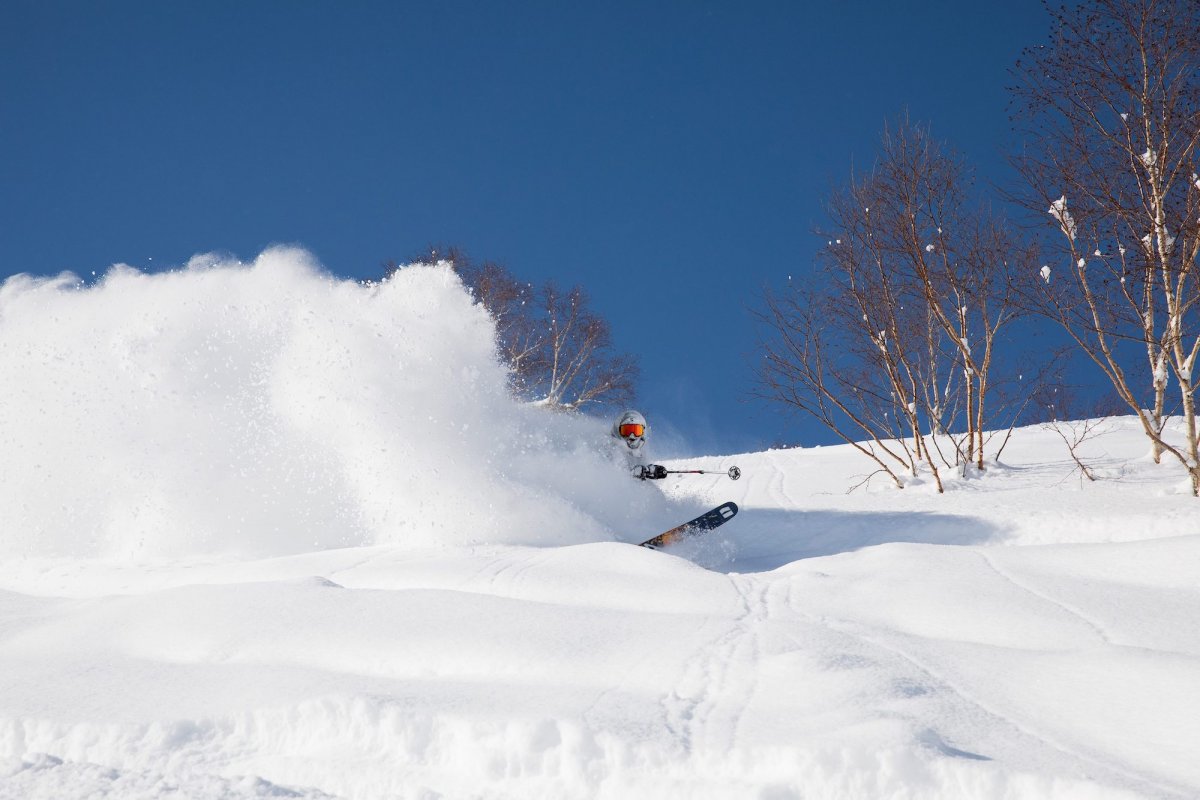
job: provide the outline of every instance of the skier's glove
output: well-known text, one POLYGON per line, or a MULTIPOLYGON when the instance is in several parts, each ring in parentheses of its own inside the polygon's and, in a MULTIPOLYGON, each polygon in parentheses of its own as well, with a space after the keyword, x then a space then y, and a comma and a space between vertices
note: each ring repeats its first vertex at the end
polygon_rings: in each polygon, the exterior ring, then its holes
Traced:
POLYGON ((645 480, 649 479, 653 480, 665 478, 668 474, 664 466, 652 464, 650 465, 640 465, 633 467, 631 471, 633 476, 641 480, 645 480))

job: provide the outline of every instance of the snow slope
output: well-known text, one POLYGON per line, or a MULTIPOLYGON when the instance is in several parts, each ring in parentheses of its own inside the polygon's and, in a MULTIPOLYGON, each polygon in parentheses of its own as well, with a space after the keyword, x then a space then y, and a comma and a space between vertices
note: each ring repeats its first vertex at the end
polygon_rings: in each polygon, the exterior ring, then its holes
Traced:
POLYGON ((940 498, 925 484, 898 492, 875 480, 847 494, 868 472, 867 462, 844 446, 677 460, 671 466, 742 467, 743 479, 684 475, 656 484, 632 482, 610 458, 603 421, 560 416, 511 402, 492 352, 490 322, 444 268, 413 267, 372 288, 331 279, 300 250, 270 250, 249 266, 205 256, 175 274, 147 275, 119 268, 88 288, 72 277, 9 279, 0 294, 0 798, 439 798, 1180 798, 1200 796, 1200 517, 1177 468, 1150 464, 1142 437, 1127 420, 1113 420, 1081 450, 1103 480, 1083 483, 1056 433, 1023 428, 985 475, 955 478, 940 498), (740 503, 741 514, 714 534, 663 553, 627 545, 725 499, 740 503))

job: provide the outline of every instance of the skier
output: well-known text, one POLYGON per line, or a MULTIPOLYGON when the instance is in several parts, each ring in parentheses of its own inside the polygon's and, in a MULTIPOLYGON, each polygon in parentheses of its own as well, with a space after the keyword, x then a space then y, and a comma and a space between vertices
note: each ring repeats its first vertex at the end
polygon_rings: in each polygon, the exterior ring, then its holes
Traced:
POLYGON ((649 430, 644 417, 636 410, 626 410, 616 419, 612 427, 611 436, 620 443, 619 447, 634 477, 643 480, 664 479, 668 473, 663 465, 642 463, 646 457, 645 445, 649 430))

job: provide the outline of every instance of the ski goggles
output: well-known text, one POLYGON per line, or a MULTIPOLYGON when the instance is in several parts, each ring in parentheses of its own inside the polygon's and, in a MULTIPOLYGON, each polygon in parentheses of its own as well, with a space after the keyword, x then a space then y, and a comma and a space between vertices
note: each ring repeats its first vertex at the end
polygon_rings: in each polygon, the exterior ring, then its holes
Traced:
POLYGON ((624 424, 619 427, 619 432, 621 436, 626 438, 631 437, 640 437, 644 436, 645 430, 645 426, 641 424, 631 424, 624 424))

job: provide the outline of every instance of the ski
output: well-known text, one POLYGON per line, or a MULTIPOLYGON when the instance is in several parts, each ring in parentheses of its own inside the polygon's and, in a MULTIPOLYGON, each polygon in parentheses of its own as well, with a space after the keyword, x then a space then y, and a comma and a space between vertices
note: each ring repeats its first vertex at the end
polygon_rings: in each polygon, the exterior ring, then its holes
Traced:
POLYGON ((733 518, 738 512, 738 506, 732 502, 726 502, 690 521, 669 530, 641 543, 640 546, 647 547, 653 549, 659 549, 672 543, 716 528, 733 518))

